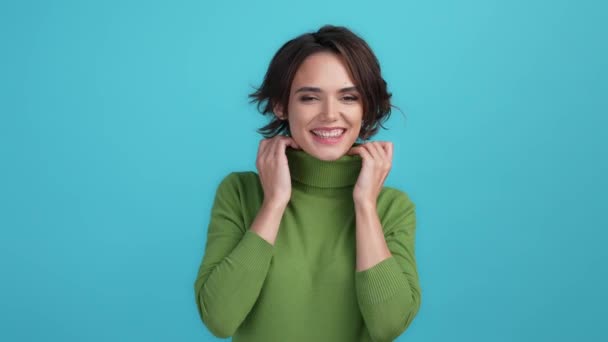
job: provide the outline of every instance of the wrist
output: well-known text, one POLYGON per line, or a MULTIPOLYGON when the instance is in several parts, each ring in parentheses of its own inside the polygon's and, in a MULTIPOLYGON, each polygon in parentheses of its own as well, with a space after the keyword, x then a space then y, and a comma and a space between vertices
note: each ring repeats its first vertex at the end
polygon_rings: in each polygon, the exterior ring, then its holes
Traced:
POLYGON ((360 210, 371 210, 371 209, 375 210, 376 208, 376 201, 371 200, 367 198, 363 199, 354 199, 354 201, 355 209, 360 210))
POLYGON ((283 201, 278 200, 264 199, 263 204, 262 202, 262 207, 265 208, 272 210, 284 210, 288 204, 283 201))

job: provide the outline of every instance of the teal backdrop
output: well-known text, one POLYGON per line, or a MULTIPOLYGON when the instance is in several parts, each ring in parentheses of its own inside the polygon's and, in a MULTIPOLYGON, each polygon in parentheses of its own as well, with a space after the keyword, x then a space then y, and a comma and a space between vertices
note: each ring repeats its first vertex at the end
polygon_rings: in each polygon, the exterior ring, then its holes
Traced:
POLYGON ((482 0, 379 1, 3 1, 0 5, 0 266, 0 341, 216 341, 199 319, 192 286, 203 254, 210 209, 217 184, 230 171, 253 170, 260 135, 255 131, 267 121, 248 103, 247 94, 261 81, 271 57, 286 40, 325 24, 346 25, 366 39, 377 55, 397 107, 376 139, 395 143, 394 166, 385 184, 405 190, 417 205, 417 258, 423 295, 419 315, 398 341, 604 341, 608 283, 607 154, 608 3, 601 1, 482 0))

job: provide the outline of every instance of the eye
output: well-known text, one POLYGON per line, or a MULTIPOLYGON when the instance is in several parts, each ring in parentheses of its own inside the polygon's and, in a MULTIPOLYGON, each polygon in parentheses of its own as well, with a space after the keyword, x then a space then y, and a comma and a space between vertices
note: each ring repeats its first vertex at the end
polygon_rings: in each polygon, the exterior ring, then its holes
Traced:
POLYGON ((343 99, 350 102, 353 101, 355 101, 359 98, 355 96, 345 96, 343 99))
POLYGON ((302 102, 308 102, 316 99, 316 98, 308 96, 304 96, 300 97, 300 99, 302 102))

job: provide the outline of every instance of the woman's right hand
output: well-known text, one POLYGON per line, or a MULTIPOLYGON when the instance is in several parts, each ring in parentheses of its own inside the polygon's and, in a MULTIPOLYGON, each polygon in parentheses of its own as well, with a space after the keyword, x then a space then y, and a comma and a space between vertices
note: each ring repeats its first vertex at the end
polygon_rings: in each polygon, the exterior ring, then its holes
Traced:
POLYGON ((261 140, 259 144, 256 165, 264 193, 264 203, 271 205, 282 206, 287 206, 291 196, 291 178, 289 170, 287 157, 285 151, 288 145, 299 150, 300 148, 292 138, 286 136, 278 135, 274 137, 261 140))

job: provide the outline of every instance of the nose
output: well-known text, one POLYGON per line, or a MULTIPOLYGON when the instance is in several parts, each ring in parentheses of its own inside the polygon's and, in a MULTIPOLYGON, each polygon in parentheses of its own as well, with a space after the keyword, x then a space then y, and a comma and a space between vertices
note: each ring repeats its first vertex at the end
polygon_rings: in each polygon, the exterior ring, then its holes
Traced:
POLYGON ((329 98, 324 102, 324 104, 322 108, 322 112, 320 116, 326 120, 324 121, 334 121, 338 119, 339 115, 338 108, 339 110, 339 105, 335 103, 333 99, 329 98))

